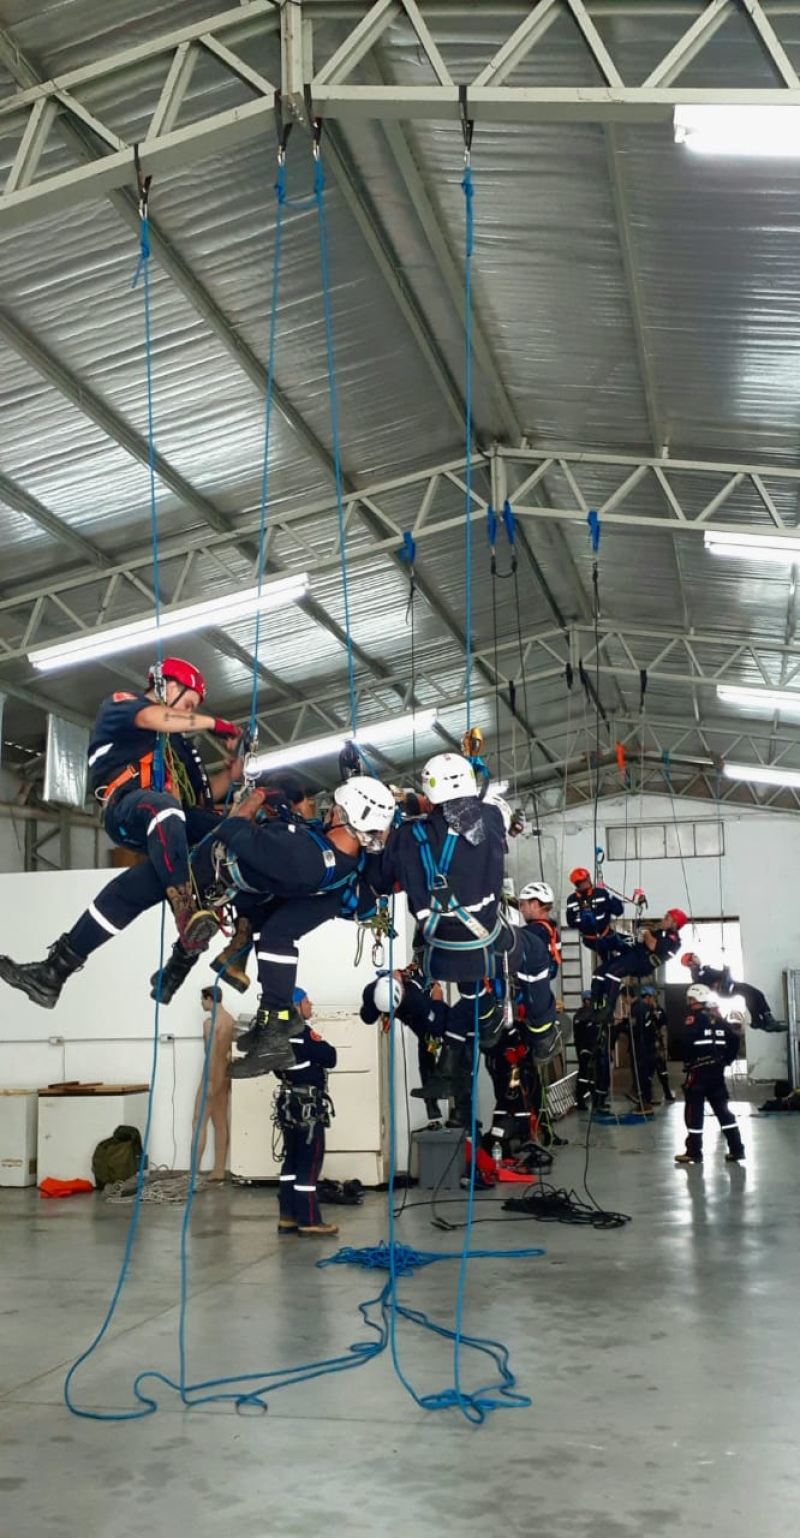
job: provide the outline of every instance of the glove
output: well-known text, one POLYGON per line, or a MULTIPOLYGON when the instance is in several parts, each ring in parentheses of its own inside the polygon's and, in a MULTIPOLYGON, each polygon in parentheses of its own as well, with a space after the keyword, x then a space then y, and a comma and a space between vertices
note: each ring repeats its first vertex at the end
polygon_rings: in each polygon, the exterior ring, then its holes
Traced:
POLYGON ((231 722, 216 717, 214 723, 212 730, 213 735, 225 739, 240 739, 243 734, 242 729, 231 722))

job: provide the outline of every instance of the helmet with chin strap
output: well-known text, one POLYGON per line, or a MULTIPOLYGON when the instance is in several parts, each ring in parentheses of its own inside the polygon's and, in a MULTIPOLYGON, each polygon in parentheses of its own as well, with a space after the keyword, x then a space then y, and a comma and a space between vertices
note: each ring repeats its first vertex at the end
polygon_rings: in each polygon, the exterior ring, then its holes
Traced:
POLYGON ((184 690, 188 689, 194 691, 198 696, 200 704, 204 701, 206 692, 205 680, 199 670, 191 663, 179 658, 167 657, 160 664, 154 664, 149 671, 148 676, 149 685, 153 689, 159 677, 167 681, 171 680, 181 685, 184 690))
POLYGON ((395 796, 386 784, 371 776, 356 774, 335 789, 333 799, 341 814, 342 820, 349 830, 367 850, 374 852, 380 849, 394 819, 396 808, 395 796))
POLYGON ((532 881, 523 886, 519 893, 519 901, 537 901, 543 905, 552 905, 555 899, 552 887, 544 881, 532 881))
POLYGON ((687 1001, 701 1008, 709 1008, 718 1007, 719 1001, 716 994, 704 984, 697 983, 691 985, 687 990, 686 997, 687 1001))

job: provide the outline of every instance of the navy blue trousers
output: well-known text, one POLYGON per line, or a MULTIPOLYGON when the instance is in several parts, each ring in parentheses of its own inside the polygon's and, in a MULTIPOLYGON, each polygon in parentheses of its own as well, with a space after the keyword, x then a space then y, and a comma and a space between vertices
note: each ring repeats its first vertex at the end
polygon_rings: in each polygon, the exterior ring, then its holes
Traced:
POLYGON ((323 1221, 317 1198, 317 1183, 320 1176, 325 1150, 325 1127, 320 1123, 314 1123, 310 1138, 307 1128, 289 1127, 283 1129, 284 1145, 284 1156, 279 1185, 279 1214, 282 1219, 294 1221, 303 1226, 317 1225, 323 1221))
POLYGON ((148 853, 148 862, 125 869, 105 886, 69 932, 69 942, 75 953, 85 958, 124 929, 145 911, 161 903, 167 888, 189 880, 188 842, 202 838, 219 819, 215 813, 200 808, 189 809, 184 814, 175 798, 165 793, 139 791, 125 797, 106 814, 105 825, 110 837, 121 844, 120 828, 133 830, 125 840, 129 847, 140 847, 148 853), (169 812, 150 829, 150 824, 165 810, 169 812))

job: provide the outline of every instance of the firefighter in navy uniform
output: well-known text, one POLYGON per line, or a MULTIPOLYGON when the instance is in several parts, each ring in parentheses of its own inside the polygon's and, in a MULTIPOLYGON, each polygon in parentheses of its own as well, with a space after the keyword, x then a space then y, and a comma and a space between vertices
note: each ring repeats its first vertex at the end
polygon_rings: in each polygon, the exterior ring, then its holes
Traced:
POLYGON ((395 816, 396 802, 389 788, 374 777, 357 775, 336 788, 330 813, 323 826, 275 819, 257 825, 252 820, 268 792, 256 786, 249 798, 194 852, 193 865, 200 890, 237 901, 243 892, 249 901, 261 897, 249 915, 257 945, 260 1002, 253 1026, 238 1039, 247 1055, 231 1065, 230 1077, 248 1079, 293 1065, 291 1041, 297 1022, 291 999, 296 981, 299 939, 335 916, 365 918, 374 908, 374 896, 361 877, 366 850, 379 851, 395 816))
POLYGON ((148 861, 125 870, 105 887, 69 932, 57 939, 45 961, 21 964, 0 956, 0 977, 44 1008, 53 1008, 68 977, 81 968, 89 955, 129 925, 141 913, 167 898, 175 918, 181 947, 191 965, 219 927, 217 917, 199 903, 190 880, 189 846, 220 821, 213 803, 223 799, 241 764, 231 755, 226 770, 209 781, 199 756, 183 733, 207 731, 223 739, 232 751, 241 734, 234 724, 199 712, 206 693, 203 677, 193 665, 179 658, 168 658, 149 674, 149 689, 142 694, 116 693, 102 703, 89 743, 90 788, 103 807, 105 830, 114 843, 147 853, 148 861))
POLYGON ((311 1237, 334 1237, 339 1226, 324 1222, 317 1199, 317 1188, 325 1152, 325 1132, 331 1121, 333 1106, 327 1091, 328 1071, 336 1066, 338 1052, 310 1027, 311 1003, 303 989, 294 988, 293 1003, 298 1024, 291 1040, 293 1064, 279 1073, 280 1087, 275 1097, 274 1118, 283 1135, 283 1160, 279 1186, 279 1233, 311 1237))
POLYGON ((550 959, 550 979, 555 979, 562 964, 559 929, 552 916, 552 912, 555 900, 552 887, 544 881, 531 881, 521 888, 518 899, 520 913, 526 926, 539 936, 546 945, 550 959))
POLYGON ((576 1089, 576 1104, 578 1109, 584 1109, 588 1098, 594 1109, 606 1109, 608 1102, 609 1076, 608 1054, 605 1033, 602 1033, 595 1017, 591 989, 583 990, 581 1007, 573 1015, 573 1039, 578 1061, 576 1089))
POLYGON ((587 869, 579 867, 572 871, 569 878, 574 888, 566 902, 566 922, 569 927, 579 931, 582 942, 587 949, 597 952, 601 959, 606 955, 606 941, 614 937, 613 920, 624 914, 624 905, 621 899, 607 890, 602 884, 594 885, 587 869))
POLYGON ((743 999, 750 1015, 750 1023, 754 1028, 770 1032, 776 1032, 786 1029, 773 1015, 769 1004, 763 992, 750 984, 734 980, 727 965, 720 969, 702 965, 699 955, 688 951, 681 958, 681 964, 689 969, 693 983, 703 984, 725 998, 738 996, 743 999))
POLYGON ((647 977, 666 961, 676 954, 680 947, 680 931, 688 922, 688 917, 682 909, 671 908, 658 923, 648 922, 641 930, 641 938, 637 940, 626 934, 611 934, 603 940, 606 956, 596 972, 592 984, 593 1004, 601 1021, 611 1021, 622 984, 626 977, 647 977))
POLYGON ((730 1108, 724 1074, 726 1067, 736 1059, 740 1045, 739 1038, 719 1014, 716 996, 704 984, 691 984, 686 996, 690 1012, 686 1020, 683 1041, 683 1052, 686 1077, 684 1087, 687 1136, 685 1152, 676 1156, 675 1161, 679 1166, 703 1163, 704 1106, 707 1100, 718 1120, 728 1146, 726 1162, 741 1162, 744 1158, 744 1147, 736 1118, 730 1108))
POLYGON ((364 987, 359 1014, 364 1023, 372 1024, 382 1016, 388 1017, 392 1008, 396 1017, 410 1030, 417 1040, 421 1088, 410 1092, 424 1101, 429 1121, 440 1121, 439 1101, 428 1091, 428 1085, 434 1071, 444 1035, 449 1012, 440 983, 427 984, 418 966, 413 964, 390 975, 384 973, 364 987))
POLYGON ((472 1041, 477 1013, 482 1046, 494 1044, 502 1024, 493 990, 485 982, 495 976, 495 947, 504 930, 499 911, 504 872, 505 828, 500 807, 479 799, 474 769, 468 759, 450 752, 429 759, 422 772, 422 789, 431 813, 393 828, 380 858, 367 862, 366 877, 376 892, 404 891, 421 931, 425 975, 431 980, 456 983, 459 997, 451 1009, 442 1051, 431 1090, 431 1099, 449 1098, 455 1091, 462 1054, 472 1041))
MULTIPOLYGON (((321 787, 307 771, 288 768, 278 768, 259 775, 255 785, 267 792, 258 819, 279 818, 285 821, 301 821, 316 824, 316 797, 321 787)), ((221 976, 222 981, 241 993, 246 992, 250 984, 246 969, 247 958, 252 947, 253 933, 249 914, 240 899, 236 912, 234 929, 227 946, 209 963, 212 970, 221 976)))

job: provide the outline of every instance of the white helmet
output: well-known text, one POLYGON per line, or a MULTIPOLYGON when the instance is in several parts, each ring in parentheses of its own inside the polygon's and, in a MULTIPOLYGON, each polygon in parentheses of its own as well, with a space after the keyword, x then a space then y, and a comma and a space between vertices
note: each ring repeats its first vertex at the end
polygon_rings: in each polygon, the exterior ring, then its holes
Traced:
POLYGON ((393 822, 396 808, 395 797, 387 785, 372 776, 358 775, 351 778, 336 788, 333 797, 334 803, 339 807, 344 822, 365 848, 374 852, 380 849, 393 822))
POLYGON ((686 1000, 703 1008, 709 1008, 718 1007, 719 1002, 718 997, 709 987, 700 983, 694 983, 687 989, 686 1000))
POLYGON ((552 887, 544 881, 532 881, 523 886, 519 893, 519 902, 535 900, 544 905, 552 905, 555 899, 552 887))
POLYGON ((512 815, 512 811, 507 801, 489 786, 483 801, 487 804, 494 805, 500 813, 503 821, 504 830, 507 835, 511 827, 512 815))
POLYGON ((433 805, 439 805, 459 798, 477 796, 477 785, 473 767, 466 758, 454 753, 443 753, 434 756, 425 765, 422 772, 422 786, 423 792, 433 805))
POLYGON ((382 1013, 387 1014, 397 1009, 404 997, 404 988, 401 980, 389 974, 382 974, 376 981, 373 994, 375 1007, 382 1013))

